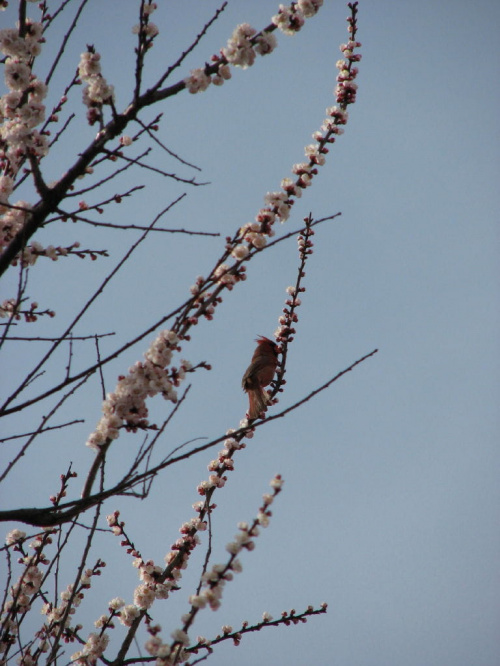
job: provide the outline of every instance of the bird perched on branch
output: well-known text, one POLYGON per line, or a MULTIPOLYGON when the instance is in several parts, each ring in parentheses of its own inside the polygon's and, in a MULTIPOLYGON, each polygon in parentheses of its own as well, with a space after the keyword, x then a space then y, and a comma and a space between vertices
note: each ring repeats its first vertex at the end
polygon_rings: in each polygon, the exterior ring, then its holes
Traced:
POLYGON ((274 376, 278 362, 278 345, 264 336, 259 336, 257 340, 257 345, 250 364, 243 376, 242 381, 242 387, 248 394, 249 400, 248 419, 254 419, 258 418, 260 414, 266 410, 269 402, 269 397, 267 393, 264 389, 272 380, 274 376))

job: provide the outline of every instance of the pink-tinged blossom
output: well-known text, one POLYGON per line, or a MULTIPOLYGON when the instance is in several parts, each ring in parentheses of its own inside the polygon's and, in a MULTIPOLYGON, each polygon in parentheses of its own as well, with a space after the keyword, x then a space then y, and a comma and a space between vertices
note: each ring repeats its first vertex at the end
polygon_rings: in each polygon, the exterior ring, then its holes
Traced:
MULTIPOLYGON (((250 232, 245 235, 245 237, 254 247, 258 249, 262 249, 267 243, 267 239, 265 235, 261 233, 250 232)), ((272 234, 267 234, 270 235, 272 234)))
POLYGON ((284 483, 284 481, 280 476, 276 476, 271 480, 270 485, 273 489, 277 490, 281 490, 282 487, 284 483))
POLYGON ((235 246, 231 253, 234 258, 238 260, 244 259, 248 254, 249 252, 248 247, 245 245, 240 244, 240 245, 235 246))
POLYGON ((206 74, 204 69, 200 68, 191 70, 190 76, 183 80, 185 84, 190 93, 194 94, 205 91, 207 89, 211 82, 210 76, 206 74))
POLYGON ((305 147, 305 156, 314 164, 321 166, 325 164, 325 158, 324 154, 321 154, 319 144, 311 144, 305 147))
POLYGON ((154 590, 156 599, 167 599, 171 590, 171 583, 156 583, 154 590))
POLYGON ((230 64, 244 69, 253 65, 255 58, 255 52, 251 41, 252 37, 256 34, 256 30, 249 24, 245 23, 237 26, 228 42, 226 47, 221 50, 222 54, 230 64))
POLYGON ((104 614, 103 614, 94 622, 94 626, 99 629, 105 627, 109 620, 109 619, 108 615, 104 614))
POLYGON ((78 71, 81 79, 88 84, 82 91, 82 96, 83 102, 88 108, 87 117, 89 124, 93 125, 101 116, 101 108, 103 104, 111 103, 114 98, 114 87, 108 83, 101 73, 100 54, 89 50, 81 54, 78 71))
POLYGON ((240 560, 236 558, 237 559, 233 559, 232 564, 231 566, 234 573, 241 573, 243 570, 243 568, 240 560))
POLYGON ((263 500, 266 507, 273 503, 274 499, 274 496, 268 493, 267 493, 263 495, 263 500))
POLYGON ((265 528, 268 527, 270 521, 269 520, 269 516, 264 512, 260 512, 257 517, 257 519, 260 525, 265 528))
POLYGON ((300 198, 302 194, 301 190, 293 180, 289 178, 284 178, 281 182, 281 186, 287 195, 289 197, 293 196, 297 198, 300 198))
POLYGON ((146 584, 141 584, 135 589, 134 594, 134 603, 138 608, 143 609, 147 609, 151 607, 155 599, 155 593, 153 587, 146 584))
POLYGON ((155 23, 149 21, 144 27, 144 32, 147 37, 152 38, 158 35, 159 33, 159 29, 155 23))
POLYGON ((142 26, 139 24, 134 25, 132 29, 132 34, 138 34, 140 32, 150 38, 153 38, 159 34, 159 30, 156 24, 152 22, 148 22, 147 24, 142 24, 142 26))
POLYGON ((292 166, 292 172, 298 175, 309 174, 312 168, 310 164, 308 163, 299 163, 292 166))
POLYGON ((115 611, 115 612, 121 609, 125 606, 125 602, 122 598, 118 597, 116 597, 109 602, 108 607, 111 611, 115 611))
POLYGON ((1 206, 2 203, 7 203, 12 192, 14 184, 14 180, 8 176, 0 176, 0 211, 7 210, 1 206))
POLYGON ((153 2, 149 3, 148 5, 148 3, 144 4, 143 10, 143 14, 147 16, 150 16, 157 8, 157 3, 153 2))
POLYGON ((24 201, 18 201, 14 204, 15 208, 7 209, 5 213, 0 220, 0 250, 10 242, 23 227, 25 222, 27 214, 32 205, 24 201))
POLYGON ((94 104, 101 105, 114 98, 114 87, 108 84, 103 76, 97 76, 92 78, 87 87, 83 90, 82 94, 83 100, 86 106, 90 106, 94 104))
POLYGON ((304 16, 298 7, 291 4, 290 8, 280 3, 278 14, 272 17, 272 21, 285 35, 293 35, 301 29, 305 21, 304 16))
POLYGON ((87 666, 90 664, 95 664, 100 657, 101 657, 109 643, 109 636, 106 634, 99 635, 95 633, 91 633, 81 651, 74 653, 71 657, 72 662, 83 666, 87 666))
POLYGON ((80 62, 78 68, 79 77, 84 81, 88 81, 101 73, 101 68, 100 61, 101 57, 99 53, 89 51, 83 52, 80 57, 80 62))
POLYGON ((174 641, 186 646, 189 645, 189 638, 187 633, 181 629, 176 629, 171 633, 171 637, 172 637, 174 641))
POLYGON ((315 15, 319 10, 319 9, 323 4, 323 0, 298 0, 297 4, 299 9, 303 14, 305 18, 309 18, 315 15))
POLYGON ((87 446, 97 449, 108 439, 117 439, 119 435, 119 428, 125 426, 129 428, 148 426, 148 410, 146 404, 147 398, 160 394, 167 400, 177 403, 177 393, 175 388, 180 382, 190 364, 183 360, 184 371, 179 371, 175 377, 169 370, 173 350, 177 348, 178 337, 174 332, 166 330, 160 332, 145 354, 145 362, 136 362, 129 370, 127 376, 121 376, 113 393, 108 394, 102 406, 103 415, 96 428, 87 441, 87 446))
POLYGON ((26 538, 26 533, 18 529, 14 529, 8 533, 5 540, 5 544, 8 546, 21 542, 26 538))
POLYGON ((25 40, 19 34, 18 29, 10 28, 0 30, 0 51, 5 55, 14 58, 28 59, 30 54, 25 40))
POLYGON ((22 93, 17 91, 12 91, 7 93, 0 98, 0 116, 3 116, 3 119, 11 119, 15 118, 22 99, 22 93))
POLYGON ((212 80, 213 84, 219 86, 223 84, 225 80, 229 80, 232 77, 230 67, 226 64, 221 64, 218 68, 217 72, 212 80))
POLYGON ((255 50, 258 54, 262 56, 267 55, 273 52, 277 47, 277 41, 276 37, 274 33, 268 32, 264 32, 256 38, 255 50))
POLYGON ((29 66, 20 60, 8 57, 5 64, 4 73, 6 86, 11 90, 16 91, 23 91, 29 86, 31 70, 29 66))
MULTIPOLYGON (((236 283, 236 276, 230 272, 230 268, 227 264, 223 263, 216 268, 214 272, 214 276, 218 283, 232 285, 236 283)), ((245 247, 244 245, 240 247, 245 247)))
POLYGON ((263 622, 267 623, 272 621, 273 620, 273 616, 269 613, 266 610, 264 613, 263 611, 262 618, 263 622))
POLYGON ((157 656, 160 648, 162 644, 162 639, 158 636, 152 636, 148 638, 145 644, 145 648, 148 653, 153 656, 157 656))
POLYGON ((286 201, 286 195, 282 192, 268 192, 264 198, 266 204, 276 207, 280 205, 286 201))
POLYGON ((332 118, 338 124, 346 124, 348 120, 349 115, 347 111, 337 106, 331 106, 326 109, 326 114, 332 118))
POLYGON ((303 174, 300 178, 298 183, 300 187, 305 188, 309 187, 312 183, 312 175, 307 174, 303 174))
POLYGON ((20 35, 18 30, 11 28, 0 30, 0 51, 6 55, 13 58, 18 58, 27 61, 40 54, 40 42, 42 38, 43 28, 41 23, 32 21, 27 19, 25 23, 25 32, 24 37, 20 35))
POLYGON ((132 625, 134 620, 139 616, 140 612, 139 608, 133 604, 130 604, 121 609, 119 615, 119 619, 122 625, 130 627, 132 625))
POLYGON ((169 662, 163 660, 168 660, 169 655, 170 657, 171 650, 170 646, 167 644, 163 643, 159 648, 157 654, 157 658, 158 656, 157 663, 156 661, 157 666, 162 666, 162 664, 166 664, 169 662))
POLYGON ((207 601, 204 595, 191 595, 188 599, 189 603, 195 608, 202 609, 206 607, 207 601))

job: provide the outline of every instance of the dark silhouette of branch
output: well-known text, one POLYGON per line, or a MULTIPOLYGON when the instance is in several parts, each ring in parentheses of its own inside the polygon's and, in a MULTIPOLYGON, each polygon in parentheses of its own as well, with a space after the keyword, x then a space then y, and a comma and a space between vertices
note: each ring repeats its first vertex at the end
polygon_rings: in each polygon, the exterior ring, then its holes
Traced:
POLYGON ((37 435, 50 431, 60 429, 79 423, 83 423, 86 421, 83 419, 76 419, 66 423, 60 424, 56 426, 50 426, 45 428, 41 428, 36 431, 15 435, 10 436, 8 437, 0 438, 0 443, 30 436, 37 435))

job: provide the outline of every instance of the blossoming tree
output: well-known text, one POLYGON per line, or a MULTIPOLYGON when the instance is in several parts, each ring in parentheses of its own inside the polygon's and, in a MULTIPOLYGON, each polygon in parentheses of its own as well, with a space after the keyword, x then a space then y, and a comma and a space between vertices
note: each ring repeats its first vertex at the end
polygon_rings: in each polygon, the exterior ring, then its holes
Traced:
POLYGON ((265 611, 261 620, 236 628, 225 625, 219 635, 206 638, 192 634, 196 619, 203 608, 219 609, 225 584, 242 569, 240 553, 252 550, 260 528, 268 525, 273 501, 282 490, 283 479, 277 474, 252 521, 239 523, 237 536, 227 546, 227 560, 217 564, 210 562, 214 500, 236 468, 238 453, 262 426, 300 406, 377 351, 365 355, 298 402, 278 412, 278 394, 284 391, 287 355, 294 336, 315 227, 332 218, 315 219, 310 214, 299 229, 290 231, 280 225, 289 219, 294 202, 310 187, 348 119, 347 107, 356 100, 357 52, 357 2, 349 3, 348 37, 337 65, 336 101, 305 151, 305 160, 292 166, 292 177, 283 178, 280 191, 268 192, 253 221, 239 224, 225 240, 206 275, 197 277, 180 304, 107 353, 101 353, 103 334, 78 335, 89 309, 143 241, 157 231, 197 236, 219 236, 214 232, 160 228, 160 222, 184 195, 173 199, 152 220, 140 225, 123 214, 119 222, 99 223, 98 216, 137 191, 139 186, 107 193, 128 169, 151 169, 174 181, 198 186, 196 179, 183 179, 146 162, 152 142, 184 165, 157 137, 162 107, 174 96, 199 93, 229 81, 236 70, 251 67, 258 56, 270 55, 277 47, 277 30, 292 36, 319 11, 324 0, 301 0, 278 8, 269 25, 258 30, 245 23, 237 26, 225 46, 206 63, 170 83, 225 7, 223 3, 190 46, 147 87, 144 82, 151 48, 158 48, 162 30, 151 20, 157 5, 150 0, 138 0, 133 90, 129 103, 119 109, 115 87, 105 79, 100 53, 90 44, 77 63, 65 63, 74 72, 63 91, 53 89, 54 74, 65 62, 65 50, 88 0, 79 3, 64 35, 55 29, 62 13, 73 11, 74 1, 30 3, 19 0, 16 24, 0 30, 0 46, 7 90, 0 100, 0 275, 13 291, 0 304, 2 352, 12 354, 22 342, 44 339, 49 345, 30 369, 20 367, 20 374, 5 383, 0 414, 8 432, 10 419, 30 415, 29 433, 9 433, 1 442, 18 447, 2 458, 1 482, 11 477, 35 440, 52 430, 71 427, 71 422, 53 426, 52 420, 92 377, 99 377, 103 394, 101 417, 96 416, 86 443, 95 454, 89 470, 74 469, 69 459, 61 462, 60 487, 52 491, 49 506, 23 507, 20 497, 6 500, 0 517, 14 524, 1 551, 5 561, 0 646, 3 663, 54 663, 60 658, 82 664, 156 661, 159 666, 200 661, 224 641, 240 642, 244 634, 261 628, 301 622, 326 610, 326 604, 273 618, 265 611), (243 418, 237 425, 197 446, 157 456, 157 444, 167 439, 173 417, 181 406, 189 410, 187 378, 210 368, 209 363, 188 361, 190 340, 203 328, 197 324, 215 319, 225 295, 247 279, 247 268, 254 258, 292 237, 298 237, 297 277, 287 294, 275 336, 279 352, 278 370, 268 395, 269 411, 255 419, 243 418), (83 229, 88 224, 121 230, 134 229, 142 233, 66 326, 60 327, 50 305, 50 294, 42 294, 48 303, 28 302, 28 292, 47 259, 68 261, 72 256, 94 260, 110 255, 108 250, 83 248, 80 243, 42 245, 39 232, 50 228, 54 237, 68 220, 83 229), (222 447, 208 464, 209 476, 198 485, 193 517, 180 524, 180 535, 167 550, 163 565, 147 558, 129 535, 118 510, 111 509, 103 528, 102 510, 124 495, 146 499, 154 482, 181 461, 218 446, 222 447), (97 551, 103 534, 116 534, 138 572, 139 583, 95 612, 92 630, 78 619, 87 592, 106 565, 100 556, 91 561, 90 554, 97 551), (183 589, 182 579, 195 549, 206 549, 201 576, 188 595, 189 610, 171 626, 160 626, 164 604, 183 589), (62 165, 56 160, 58 176, 49 182, 54 166, 50 158, 65 140, 70 148, 78 121, 95 128, 95 137, 62 165), (126 436, 134 449, 133 461, 119 477, 110 484, 105 469, 111 446, 126 436), (127 370, 123 367, 113 391, 104 391, 107 369, 142 343, 143 357, 127 370), (75 347, 87 337, 95 342, 95 359, 75 370, 75 347), (150 401, 159 394, 172 408, 160 426, 150 422, 150 401), (52 63, 43 75, 37 68, 45 43, 53 44, 60 37, 52 63), (31 338, 30 329, 50 318, 52 336, 31 338), (57 370, 57 353, 69 344, 69 359, 63 377, 57 370), (81 103, 74 94, 82 85, 84 116, 70 110, 81 103), (31 414, 40 404, 50 405, 34 426, 31 414), (145 658, 133 641, 144 635, 145 658), (156 107, 160 113, 149 120, 144 113, 156 107), (85 477, 79 493, 74 479, 85 477))

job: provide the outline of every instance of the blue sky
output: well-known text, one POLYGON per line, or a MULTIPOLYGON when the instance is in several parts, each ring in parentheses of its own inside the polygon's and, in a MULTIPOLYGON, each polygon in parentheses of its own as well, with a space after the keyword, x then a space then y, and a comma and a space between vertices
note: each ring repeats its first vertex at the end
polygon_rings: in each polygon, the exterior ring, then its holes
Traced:
MULTIPOLYGON (((222 562, 238 521, 251 520, 273 474, 281 473, 286 483, 255 551, 243 556, 243 573, 227 586, 220 612, 204 611, 194 633, 210 636, 226 624, 257 621, 265 610, 278 617, 282 610, 329 602, 329 613, 294 628, 270 629, 244 638, 240 647, 224 646, 212 659, 213 663, 368 666, 495 666, 500 652, 499 555, 499 276, 499 44, 500 6, 494 1, 378 1, 359 4, 359 38, 362 43, 358 100, 350 110, 349 122, 313 185, 295 206, 284 232, 297 228, 310 210, 318 218, 341 211, 343 216, 317 229, 296 338, 290 350, 286 389, 278 407, 291 404, 376 347, 380 352, 284 421, 263 427, 236 460, 236 469, 215 499, 213 560, 222 562)), ((279 49, 224 85, 198 95, 180 94, 154 110, 165 112, 159 136, 174 152, 203 169, 200 175, 155 152, 155 163, 186 178, 195 176, 211 185, 192 189, 140 172, 116 186, 121 192, 138 183, 149 189, 109 211, 109 220, 144 224, 184 190, 189 193, 164 223, 228 235, 255 216, 266 192, 276 190, 302 154, 333 100, 339 44, 346 41, 344 3, 328 1, 294 38, 279 35, 279 49)), ((214 370, 194 376, 190 410, 180 412, 162 446, 162 455, 191 437, 213 437, 238 424, 247 406, 239 382, 253 351, 255 335, 272 335, 298 264, 294 239, 258 257, 249 267, 249 279, 226 297, 213 322, 200 323, 182 354, 194 362, 207 359, 214 370)), ((142 246, 76 333, 116 332, 102 347, 109 352, 183 301, 197 274, 206 274, 221 252, 222 240, 158 234, 142 246)), ((68 224, 42 231, 39 242, 62 244, 80 240, 83 247, 110 248, 111 258, 85 263, 36 265, 29 297, 57 311, 56 322, 39 322, 40 336, 65 325, 122 254, 135 236, 68 224)), ((42 440, 3 489, 3 506, 45 505, 70 459, 83 477, 92 457, 84 443, 100 416, 100 389, 93 379, 56 422, 84 417, 85 423, 42 440)), ((144 555, 161 562, 197 498, 196 486, 206 475, 209 451, 175 468, 159 480, 147 502, 118 499, 105 512, 118 508, 144 555)), ((115 87, 119 109, 130 99, 135 3, 92 2, 66 54, 68 66, 54 81, 53 99, 72 73, 87 42, 102 54, 103 74, 115 87)), ((153 18, 161 30, 147 69, 151 81, 186 48, 218 6, 212 1, 174 0, 159 8, 153 18)), ((238 23, 248 22, 258 29, 268 24, 277 7, 272 1, 232 1, 172 83, 219 52, 238 23)), ((84 617, 90 626, 113 596, 132 597, 137 575, 115 539, 107 538, 100 554, 121 573, 102 577, 84 617)), ((47 181, 59 176, 96 132, 82 123, 46 166, 47 181)), ((186 609, 193 579, 186 577, 184 589, 154 615, 168 636, 186 609)), ((39 356, 41 345, 21 343, 4 362, 2 377, 16 377, 39 356)), ((143 341, 105 371, 107 390, 146 349, 143 341)), ((132 453, 133 438, 115 443, 108 473, 113 478, 132 453)), ((91 343, 81 343, 75 363, 94 357, 91 343)), ((25 418, 4 426, 7 433, 31 428, 25 418)), ((154 400, 151 421, 165 416, 165 402, 154 400)), ((2 287, 2 300, 11 294, 15 278, 2 287)), ((35 409, 33 419, 49 410, 48 402, 35 409)), ((84 116, 77 91, 73 107, 84 116)), ((66 350, 56 359, 62 369, 67 359, 66 350)), ((12 7, 0 16, 8 25, 12 7)))

